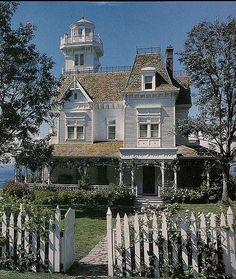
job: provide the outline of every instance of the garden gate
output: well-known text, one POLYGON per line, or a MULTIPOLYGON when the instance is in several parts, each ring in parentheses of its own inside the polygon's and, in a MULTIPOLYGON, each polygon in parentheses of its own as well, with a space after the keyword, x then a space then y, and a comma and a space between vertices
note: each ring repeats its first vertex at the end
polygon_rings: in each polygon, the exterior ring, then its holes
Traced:
POLYGON ((75 255, 74 246, 74 233, 75 211, 70 208, 65 215, 64 222, 64 229, 61 228, 61 212, 58 206, 56 209, 54 218, 37 220, 31 219, 27 213, 26 215, 21 204, 19 213, 15 214, 14 213, 2 212, 0 224, 1 228, 0 247, 0 256, 1 262, 8 262, 13 264, 11 265, 19 266, 28 261, 27 269, 31 269, 32 271, 47 270, 50 272, 66 272, 74 262, 75 255))
POLYGON ((143 276, 151 273, 156 277, 164 276, 168 268, 172 267, 172 271, 178 267, 182 270, 192 272, 195 279, 203 271, 208 262, 211 267, 216 267, 221 265, 224 274, 231 276, 236 276, 236 261, 235 244, 236 238, 233 221, 233 213, 229 206, 226 217, 222 212, 219 219, 215 214, 211 213, 206 215, 202 214, 196 217, 193 213, 180 217, 174 217, 168 218, 167 214, 161 213, 159 217, 155 214, 145 214, 141 215, 135 214, 135 216, 129 219, 125 213, 123 221, 117 213, 115 230, 112 227, 112 212, 108 207, 107 216, 108 262, 108 275, 112 276, 115 274, 119 276, 141 275, 143 276))

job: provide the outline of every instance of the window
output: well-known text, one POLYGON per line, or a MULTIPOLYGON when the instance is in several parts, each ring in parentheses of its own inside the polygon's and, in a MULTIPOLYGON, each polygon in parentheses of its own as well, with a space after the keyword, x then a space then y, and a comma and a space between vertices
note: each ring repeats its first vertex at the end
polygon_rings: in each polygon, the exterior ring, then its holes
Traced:
POLYGON ((84 127, 82 126, 77 126, 77 139, 84 139, 84 127))
POLYGON ((74 65, 77 66, 79 65, 79 55, 77 54, 75 54, 74 61, 74 65))
POLYGON ((77 100, 78 96, 77 97, 77 93, 74 93, 74 99, 77 100))
POLYGON ((67 119, 66 123, 67 127, 67 139, 72 140, 82 140, 86 137, 85 136, 84 119, 74 119, 70 118, 72 119, 67 119))
POLYGON ((158 138, 159 136, 159 118, 157 117, 140 117, 138 121, 139 121, 139 138, 158 138))
POLYGON ((74 135, 75 127, 69 127, 71 126, 67 127, 68 128, 67 133, 68 131, 68 139, 74 139, 74 135))
POLYGON ((152 81, 153 77, 151 76, 146 76, 144 77, 145 85, 145 89, 152 89, 152 81))
POLYGON ((86 28, 85 29, 85 33, 86 35, 90 34, 91 30, 92 29, 86 28))
POLYGON ((80 54, 80 65, 84 65, 84 54, 80 54))
POLYGON ((116 121, 114 120, 110 121, 108 121, 108 139, 111 139, 112 140, 116 138, 116 121))
POLYGON ((82 29, 78 29, 78 36, 81 37, 82 37, 82 29))
POLYGON ((146 124, 140 124, 140 138, 147 138, 148 125, 146 124))

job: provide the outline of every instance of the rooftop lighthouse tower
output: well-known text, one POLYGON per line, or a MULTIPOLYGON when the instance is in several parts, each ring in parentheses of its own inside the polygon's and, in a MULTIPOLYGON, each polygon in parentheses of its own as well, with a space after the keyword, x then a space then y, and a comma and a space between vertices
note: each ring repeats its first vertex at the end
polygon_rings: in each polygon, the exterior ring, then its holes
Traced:
POLYGON ((65 65, 63 69, 63 73, 73 73, 83 71, 96 71, 100 67, 100 63, 99 59, 103 56, 103 44, 101 39, 99 35, 94 33, 95 25, 91 22, 83 18, 79 20, 70 25, 71 31, 70 35, 66 34, 61 38, 60 43, 60 49, 63 53, 65 58, 65 65))

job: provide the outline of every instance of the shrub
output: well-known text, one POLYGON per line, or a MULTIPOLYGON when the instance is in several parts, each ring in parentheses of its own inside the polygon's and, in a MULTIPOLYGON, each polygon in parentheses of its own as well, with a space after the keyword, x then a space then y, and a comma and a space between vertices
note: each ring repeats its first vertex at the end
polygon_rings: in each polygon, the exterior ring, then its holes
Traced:
POLYGON ((236 200, 236 177, 231 176, 229 180, 228 191, 230 199, 234 201, 236 200))
POLYGON ((87 205, 108 205, 106 206, 115 205, 133 205, 134 201, 134 195, 128 192, 128 190, 123 187, 117 187, 109 191, 101 190, 88 191, 81 189, 74 191, 63 191, 55 192, 48 190, 35 190, 34 193, 35 199, 35 203, 39 204, 50 205, 60 204, 87 205))
POLYGON ((178 202, 181 203, 203 203, 216 202, 221 199, 222 190, 222 186, 221 185, 214 182, 208 187, 206 183, 207 182, 203 182, 199 190, 199 191, 187 188, 179 188, 175 189, 171 187, 167 188, 164 189, 161 196, 164 201, 170 203, 178 202))
POLYGON ((29 189, 28 186, 23 183, 19 182, 15 182, 14 180, 9 180, 4 184, 3 189, 3 194, 6 195, 14 197, 21 198, 28 196, 31 196, 31 192, 32 193, 29 189))

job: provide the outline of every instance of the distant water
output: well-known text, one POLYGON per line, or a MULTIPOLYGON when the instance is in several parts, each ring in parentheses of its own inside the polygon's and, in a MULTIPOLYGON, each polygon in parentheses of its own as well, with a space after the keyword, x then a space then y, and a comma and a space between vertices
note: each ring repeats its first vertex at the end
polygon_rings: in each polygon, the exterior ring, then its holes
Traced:
POLYGON ((14 169, 12 165, 0 165, 0 188, 2 188, 5 182, 6 181, 10 179, 13 179, 14 177, 14 169))

